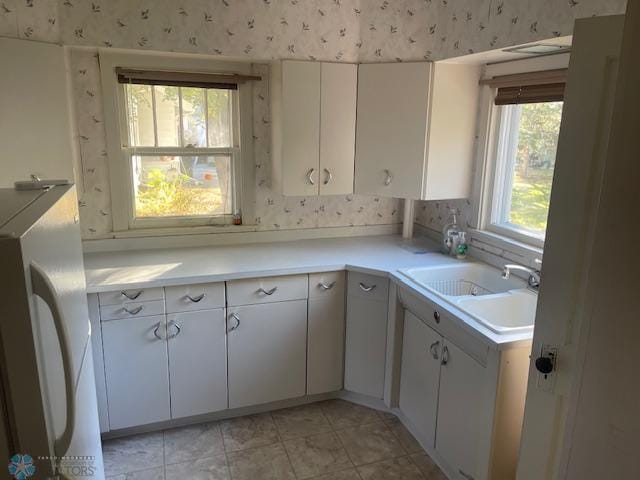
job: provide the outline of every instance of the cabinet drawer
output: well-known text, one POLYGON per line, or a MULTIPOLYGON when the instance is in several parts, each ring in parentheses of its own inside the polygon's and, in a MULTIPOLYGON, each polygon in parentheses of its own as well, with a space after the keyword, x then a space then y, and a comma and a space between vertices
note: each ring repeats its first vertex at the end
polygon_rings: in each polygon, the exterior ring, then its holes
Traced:
POLYGON ((128 318, 143 317, 155 315, 163 315, 165 312, 165 305, 163 300, 155 300, 157 301, 141 302, 134 302, 124 303, 117 305, 108 305, 100 307, 100 315, 101 321, 128 318))
POLYGON ((199 284, 165 287, 166 297, 166 305, 167 313, 174 313, 219 308, 225 307, 225 300, 224 283, 208 283, 206 284, 199 284))
POLYGON ((336 272, 332 272, 312 274, 309 275, 309 298, 322 298, 334 295, 344 295, 345 281, 345 272, 341 271, 336 272))
POLYGON ((307 275, 271 277, 253 279, 239 280, 227 282, 227 296, 228 306, 235 306, 286 301, 291 300, 306 299, 308 294, 308 279, 307 275))
POLYGON ((355 272, 349 272, 348 277, 348 294, 351 296, 355 296, 372 300, 384 301, 388 301, 389 281, 387 278, 355 272))
POLYGON ((135 289, 131 289, 108 292, 98 294, 100 305, 118 305, 127 302, 144 302, 154 300, 164 300, 164 292, 162 287, 155 287, 157 288, 135 289))

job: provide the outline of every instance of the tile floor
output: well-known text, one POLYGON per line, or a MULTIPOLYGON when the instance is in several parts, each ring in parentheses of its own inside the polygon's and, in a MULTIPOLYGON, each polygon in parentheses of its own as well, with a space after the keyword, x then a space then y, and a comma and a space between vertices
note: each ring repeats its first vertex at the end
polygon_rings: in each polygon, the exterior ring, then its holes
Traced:
POLYGON ((108 479, 115 480, 287 480, 306 479, 329 480, 446 480, 444 475, 395 416, 341 400, 330 400, 322 402, 265 413, 106 441, 103 446, 105 466, 108 479))

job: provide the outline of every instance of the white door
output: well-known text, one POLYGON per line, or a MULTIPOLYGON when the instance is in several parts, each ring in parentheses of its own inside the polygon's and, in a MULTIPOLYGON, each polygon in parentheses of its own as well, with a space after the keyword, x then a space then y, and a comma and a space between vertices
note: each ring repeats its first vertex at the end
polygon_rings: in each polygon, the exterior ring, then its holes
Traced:
POLYGON ((223 309, 216 309, 167 315, 167 325, 171 403, 171 418, 177 418, 219 411, 227 408, 227 378, 226 323, 223 309))
POLYGON ((405 310, 399 402, 400 409, 414 427, 420 434, 421 440, 431 447, 435 447, 436 421, 438 402, 438 392, 440 376, 440 362, 443 346, 443 338, 409 311, 405 310))
POLYGON ((452 471, 462 479, 471 480, 479 480, 476 452, 478 452, 478 432, 481 418, 488 414, 483 408, 485 404, 482 400, 486 387, 486 369, 468 355, 451 343, 445 340, 441 356, 441 369, 435 450, 440 454, 452 471))
POLYGON ((110 428, 113 430, 167 420, 171 417, 170 407, 168 361, 165 316, 151 316, 107 321, 102 323, 102 331, 110 428))
POLYGON ((321 195, 341 195, 353 193, 355 149, 356 109, 357 89, 357 64, 321 63, 320 151, 320 178, 319 186, 321 195))
POLYGON ((292 301, 234 307, 229 308, 227 312, 228 372, 229 408, 234 408, 261 404, 305 395, 306 379, 307 300, 292 301))
POLYGON ((387 330, 387 303, 350 295, 347 302, 347 318, 345 352, 345 377, 344 382, 346 390, 382 399, 384 390, 387 330))
POLYGON ((0 117, 0 144, 2 148, 2 174, 0 178, 0 188, 12 187, 15 180, 29 180, 31 173, 46 179, 67 179, 74 182, 74 154, 73 150, 65 65, 65 55, 63 46, 16 39, 0 38, 0 56, 3 74, 0 78, 0 103, 2 110, 0 117))
POLYGON ((359 65, 358 76, 355 182, 355 193, 419 199, 422 195, 428 120, 431 64, 426 62, 359 65))
MULTIPOLYGON (((336 283, 324 294, 320 296, 310 296, 308 303, 307 387, 307 395, 337 391, 342 389, 343 381, 345 318, 345 309, 344 282, 343 279, 339 288, 336 283)), ((332 283, 324 283, 328 288, 332 283)), ((315 286, 310 283, 311 288, 315 286)), ((344 279, 344 274, 340 273, 344 279)))
POLYGON ((318 195, 319 188, 320 112, 320 62, 282 61, 282 187, 284 195, 301 196, 309 196, 318 195))
MULTIPOLYGON (((567 415, 567 399, 570 394, 580 360, 576 355, 585 316, 592 298, 587 289, 591 271, 594 229, 609 137, 624 21, 622 15, 578 20, 575 25, 562 122, 560 130, 542 270, 542 279, 537 310, 518 470, 518 479, 535 480, 557 478, 560 466, 560 452, 564 439, 567 415), (543 344, 558 348, 557 368, 552 382, 544 382, 533 363, 540 353, 543 344)), ((627 238, 613 228, 609 233, 609 238, 627 238)), ((623 214, 631 223, 636 221, 623 214)))

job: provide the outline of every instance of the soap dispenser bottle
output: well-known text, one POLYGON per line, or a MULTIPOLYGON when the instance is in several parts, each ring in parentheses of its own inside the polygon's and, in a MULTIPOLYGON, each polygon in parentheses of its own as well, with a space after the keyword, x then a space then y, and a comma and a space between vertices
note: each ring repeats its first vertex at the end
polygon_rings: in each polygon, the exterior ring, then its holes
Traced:
POLYGON ((457 247, 460 241, 460 236, 461 230, 458 224, 458 213, 457 209, 450 209, 451 222, 446 224, 443 229, 443 250, 446 254, 455 256, 457 247))

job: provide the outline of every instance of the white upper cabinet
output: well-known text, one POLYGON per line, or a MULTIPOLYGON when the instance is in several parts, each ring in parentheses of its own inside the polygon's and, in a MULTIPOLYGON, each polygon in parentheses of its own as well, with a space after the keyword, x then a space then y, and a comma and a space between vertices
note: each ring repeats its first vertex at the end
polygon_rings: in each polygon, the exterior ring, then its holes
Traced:
POLYGON ((273 64, 271 69, 272 147, 274 182, 284 195, 302 196, 348 194, 353 192, 356 107, 357 65, 296 61, 281 61, 273 64))
POLYGON ((470 194, 472 165, 478 102, 480 66, 446 63, 417 62, 413 63, 365 64, 359 66, 358 83, 355 184, 355 193, 427 200, 465 198, 470 194))

